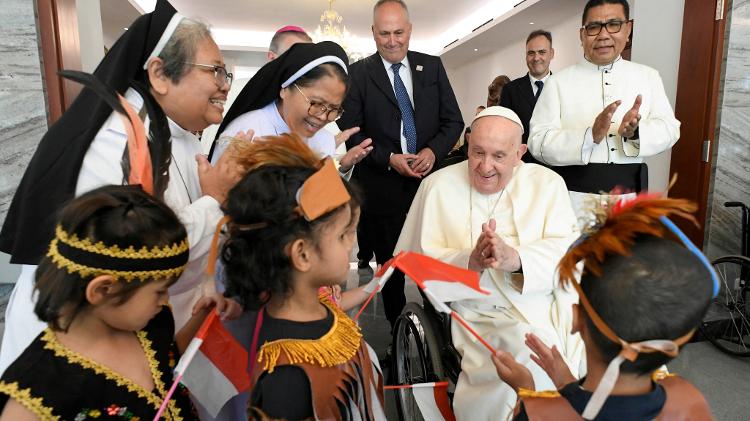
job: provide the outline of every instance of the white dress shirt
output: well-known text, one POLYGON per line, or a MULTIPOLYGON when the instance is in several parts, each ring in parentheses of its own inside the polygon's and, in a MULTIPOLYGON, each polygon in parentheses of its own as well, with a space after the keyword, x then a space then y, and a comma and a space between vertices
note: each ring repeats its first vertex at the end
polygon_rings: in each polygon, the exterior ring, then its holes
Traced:
MULTIPOLYGON (((405 87, 412 105, 412 109, 414 109, 412 74, 409 64, 408 57, 403 57, 405 58, 401 61, 402 65, 399 69, 399 75, 405 87)), ((392 87, 394 87, 394 75, 391 66, 396 63, 390 63, 381 56, 382 61, 392 87)), ((400 140, 402 153, 408 153, 407 141, 404 134, 403 122, 402 120, 400 131, 400 140)), ((394 95, 395 93, 395 87, 394 89, 394 95)))
POLYGON ((538 88, 535 82, 538 81, 545 83, 551 74, 552 73, 548 71, 546 75, 543 77, 539 79, 536 78, 529 73, 528 75, 529 77, 533 95, 536 96, 537 94, 538 88))

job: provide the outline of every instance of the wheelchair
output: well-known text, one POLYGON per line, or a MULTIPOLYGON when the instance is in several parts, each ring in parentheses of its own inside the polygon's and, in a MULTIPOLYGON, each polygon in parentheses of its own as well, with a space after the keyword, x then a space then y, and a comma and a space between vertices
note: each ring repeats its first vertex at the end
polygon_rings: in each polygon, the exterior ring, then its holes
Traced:
MULTIPOLYGON (((392 347, 391 382, 400 385, 445 381, 449 381, 448 394, 451 401, 461 368, 461 358, 452 341, 450 316, 437 311, 420 290, 423 304, 408 301, 394 325, 392 347)), ((401 420, 424 420, 410 389, 397 389, 396 406, 401 420)))

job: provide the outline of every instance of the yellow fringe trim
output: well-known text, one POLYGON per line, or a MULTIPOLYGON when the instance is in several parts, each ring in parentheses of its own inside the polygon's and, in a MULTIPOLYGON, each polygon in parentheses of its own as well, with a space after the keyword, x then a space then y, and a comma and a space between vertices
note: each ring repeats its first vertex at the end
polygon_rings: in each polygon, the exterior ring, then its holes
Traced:
POLYGON ((40 420, 47 421, 56 421, 60 420, 60 417, 53 414, 52 408, 45 406, 42 398, 31 396, 31 389, 20 389, 17 382, 8 383, 4 382, 0 382, 0 393, 4 393, 16 401, 38 417, 40 420))
POLYGON ((675 376, 677 375, 673 373, 669 373, 668 371, 661 369, 657 369, 659 370, 654 371, 651 376, 652 381, 657 382, 666 378, 675 376))
POLYGON ((355 355, 361 344, 362 335, 358 326, 342 311, 327 299, 323 298, 319 301, 326 306, 333 315, 334 319, 331 329, 321 338, 312 340, 294 339, 282 339, 265 343, 259 351, 257 362, 263 365, 266 372, 273 373, 282 351, 291 364, 307 363, 324 367, 330 367, 346 363, 355 355))
POLYGON ((521 388, 519 388, 518 393, 518 398, 555 398, 560 397, 559 391, 537 391, 521 388))
MULTIPOLYGON (((147 337, 145 332, 139 330, 136 334, 146 357, 158 396, 127 378, 103 365, 67 348, 59 342, 53 332, 48 327, 44 332, 41 339, 45 343, 44 348, 50 350, 58 357, 65 358, 69 363, 79 365, 105 377, 150 403, 156 410, 160 407, 167 392, 161 378, 162 374, 158 367, 158 363, 155 352, 152 347, 152 343, 147 337)), ((180 408, 176 406, 175 401, 171 399, 167 406, 168 410, 162 415, 168 420, 181 421, 180 408)))
POLYGON ((138 250, 131 246, 123 249, 116 245, 107 246, 102 242, 93 243, 88 239, 80 240, 76 234, 69 234, 58 224, 56 227, 56 239, 72 247, 89 252, 117 258, 146 259, 173 257, 189 251, 189 245, 186 239, 179 243, 175 243, 170 246, 166 246, 162 248, 155 246, 150 250, 145 246, 138 250))

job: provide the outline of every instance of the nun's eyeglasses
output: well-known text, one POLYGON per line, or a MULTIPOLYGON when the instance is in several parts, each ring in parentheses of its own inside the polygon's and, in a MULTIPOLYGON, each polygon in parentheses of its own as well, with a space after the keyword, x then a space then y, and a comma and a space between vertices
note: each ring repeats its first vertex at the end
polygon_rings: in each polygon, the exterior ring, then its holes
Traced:
POLYGON ((200 67, 213 69, 216 84, 220 87, 223 87, 225 83, 230 87, 231 87, 233 79, 233 74, 226 71, 226 66, 222 65, 204 64, 192 62, 184 62, 184 63, 200 67))
POLYGON ((294 85, 308 103, 309 105, 308 111, 308 115, 320 118, 324 117, 328 121, 335 121, 340 118, 344 111, 342 108, 335 108, 329 107, 324 104, 316 102, 310 101, 308 97, 304 93, 299 86, 295 83, 294 85))

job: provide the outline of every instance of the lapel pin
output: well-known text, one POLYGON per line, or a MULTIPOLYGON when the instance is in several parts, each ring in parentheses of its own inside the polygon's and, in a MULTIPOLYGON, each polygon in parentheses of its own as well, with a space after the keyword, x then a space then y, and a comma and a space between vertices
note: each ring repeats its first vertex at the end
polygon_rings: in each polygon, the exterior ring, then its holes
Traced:
POLYGON ((423 66, 421 65, 417 65, 416 67, 416 71, 421 71, 423 70, 423 66))

